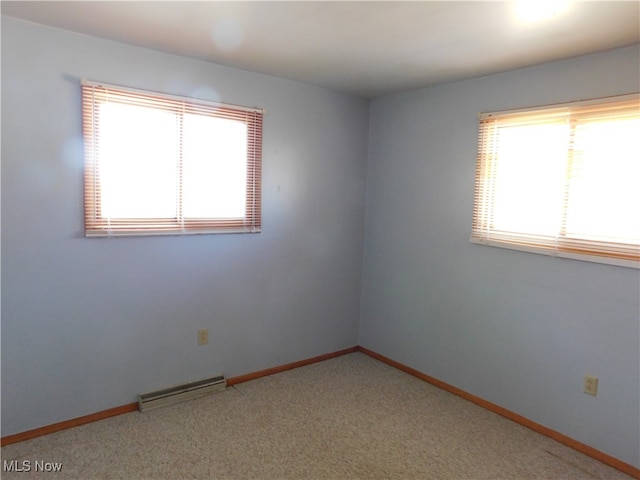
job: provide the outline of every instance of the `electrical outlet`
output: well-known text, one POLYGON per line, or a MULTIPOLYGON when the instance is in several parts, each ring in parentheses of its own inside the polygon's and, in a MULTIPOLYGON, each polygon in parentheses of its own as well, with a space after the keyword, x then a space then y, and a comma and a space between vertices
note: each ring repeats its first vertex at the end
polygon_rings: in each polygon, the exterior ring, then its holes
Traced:
POLYGON ((584 380, 584 393, 587 394, 591 395, 596 396, 597 392, 598 382, 598 378, 593 376, 587 375, 585 375, 584 380))
POLYGON ((208 344, 208 329, 202 329, 198 331, 197 337, 198 341, 198 345, 204 345, 208 344))

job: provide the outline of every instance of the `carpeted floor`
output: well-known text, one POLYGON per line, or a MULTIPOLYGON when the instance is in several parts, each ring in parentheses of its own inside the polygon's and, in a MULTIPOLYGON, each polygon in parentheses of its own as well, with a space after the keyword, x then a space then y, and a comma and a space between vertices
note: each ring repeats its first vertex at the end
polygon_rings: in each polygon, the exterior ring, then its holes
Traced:
POLYGON ((143 413, 134 412, 1 448, 3 465, 13 460, 30 462, 31 472, 2 472, 2 479, 48 478, 99 479, 351 479, 492 479, 583 479, 630 480, 629 476, 497 415, 360 353, 355 353, 230 387, 226 391, 191 401, 143 413), (35 461, 62 464, 59 473, 35 472, 35 461))

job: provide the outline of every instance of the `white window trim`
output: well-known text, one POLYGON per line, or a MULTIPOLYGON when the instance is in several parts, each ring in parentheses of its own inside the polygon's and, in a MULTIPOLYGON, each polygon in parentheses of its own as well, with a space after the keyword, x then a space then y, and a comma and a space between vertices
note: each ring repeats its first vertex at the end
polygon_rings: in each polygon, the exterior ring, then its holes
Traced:
POLYGON ((575 253, 560 251, 552 249, 546 249, 537 247, 520 245, 510 243, 487 239, 476 238, 472 236, 469 241, 474 244, 495 247, 524 252, 544 255, 553 257, 576 260, 617 266, 631 268, 640 269, 640 261, 622 259, 600 256, 575 253))

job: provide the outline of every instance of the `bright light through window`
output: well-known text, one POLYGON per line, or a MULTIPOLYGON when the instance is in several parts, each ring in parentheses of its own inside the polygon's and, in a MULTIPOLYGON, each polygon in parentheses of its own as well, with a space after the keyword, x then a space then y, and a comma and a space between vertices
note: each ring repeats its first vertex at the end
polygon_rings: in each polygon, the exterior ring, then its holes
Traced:
POLYGON ((639 267, 640 254, 640 105, 638 94, 558 106, 554 106, 525 111, 487 113, 481 116, 473 226, 471 240, 475 242, 567 257, 639 267))
POLYGON ((497 155, 501 160, 496 169, 495 186, 494 226, 498 230, 544 235, 554 235, 559 229, 562 213, 562 196, 566 171, 564 159, 566 154, 567 125, 558 123, 549 125, 519 126, 500 129, 497 155), (536 142, 531 143, 530 138, 537 138, 536 142), (521 147, 528 144, 526 150, 521 147))
POLYGON ((210 217, 227 218, 242 218, 245 212, 246 196, 245 188, 247 175, 246 154, 246 145, 247 129, 244 123, 197 115, 185 115, 184 122, 183 151, 183 215, 188 218, 210 217))
POLYGON ((631 243, 640 243, 640 152, 640 119, 627 119, 601 122, 588 122, 578 127, 574 149, 574 164, 570 184, 566 234, 573 236, 582 236, 596 240, 606 240, 617 239, 631 243), (636 216, 628 216, 635 211, 636 216))
POLYGON ((255 233, 260 231, 262 111, 226 105, 216 105, 185 99, 86 82, 83 86, 83 129, 85 140, 85 228, 87 236, 195 233, 255 233))
POLYGON ((107 103, 100 106, 100 136, 98 146, 98 156, 100 160, 100 187, 102 215, 111 218, 168 218, 177 216, 176 204, 178 183, 176 179, 178 171, 179 145, 175 134, 177 118, 175 114, 142 107, 113 103, 107 103))

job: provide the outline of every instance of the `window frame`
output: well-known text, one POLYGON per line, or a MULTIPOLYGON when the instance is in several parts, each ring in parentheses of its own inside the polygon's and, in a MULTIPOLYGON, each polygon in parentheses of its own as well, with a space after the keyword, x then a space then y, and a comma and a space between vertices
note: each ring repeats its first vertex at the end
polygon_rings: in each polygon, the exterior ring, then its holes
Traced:
MULTIPOLYGON (((537 107, 482 113, 478 114, 479 120, 478 152, 476 165, 472 231, 470 239, 472 243, 578 260, 635 268, 640 268, 640 244, 621 242, 614 242, 575 237, 564 236, 560 224, 555 236, 539 235, 521 232, 499 231, 493 227, 493 191, 496 175, 495 171, 498 160, 494 158, 498 153, 494 144, 497 127, 497 122, 522 117, 533 117, 545 115, 555 115, 566 118, 568 122, 574 122, 576 118, 603 107, 614 105, 631 104, 625 111, 632 110, 632 118, 640 118, 640 93, 629 94, 537 107)), ((572 151, 569 146, 565 157, 566 165, 570 166, 572 151)), ((568 194, 569 182, 566 178, 565 202, 568 194)), ((562 215, 566 218, 566 203, 562 207, 562 215)), ((509 125, 504 123, 501 127, 509 125)))
MULTIPOLYGON (((86 237, 178 235, 235 233, 260 233, 262 226, 261 203, 262 139, 263 109, 240 106, 126 87, 83 79, 81 83, 82 123, 84 146, 84 228, 86 237), (176 199, 178 204, 176 218, 110 218, 102 216, 100 190, 99 131, 100 127, 99 106, 110 101, 130 105, 141 106, 171 112, 177 115, 194 114, 243 122, 247 127, 246 162, 246 199, 244 216, 235 218, 184 218, 181 209, 182 195, 181 160, 177 158, 178 170, 176 176, 180 185, 176 199)), ((179 132, 179 142, 183 141, 179 132)))

